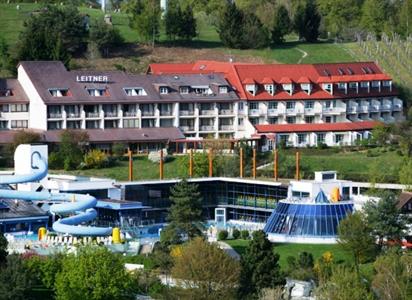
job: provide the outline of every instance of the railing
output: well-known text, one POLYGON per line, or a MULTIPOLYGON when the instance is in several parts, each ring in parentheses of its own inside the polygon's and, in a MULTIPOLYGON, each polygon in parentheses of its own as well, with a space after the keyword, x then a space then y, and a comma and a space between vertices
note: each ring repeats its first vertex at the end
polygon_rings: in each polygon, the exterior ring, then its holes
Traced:
POLYGON ((275 109, 271 108, 269 109, 268 110, 268 114, 271 115, 278 115, 279 113, 278 109, 277 108, 275 109))
POLYGON ((393 110, 400 111, 398 110, 402 110, 403 106, 402 108, 402 104, 394 104, 393 106, 393 110))
POLYGON ((234 113, 233 110, 229 109, 222 109, 219 111, 219 115, 230 115, 234 113))
POLYGON ((189 116, 194 115, 194 110, 180 110, 179 113, 181 116, 189 116))
POLYGON ((163 111, 161 109, 160 114, 160 116, 170 116, 174 113, 170 110, 171 111, 165 111, 167 110, 163 111))
POLYGON ((214 126, 212 125, 202 125, 201 127, 200 125, 200 130, 203 131, 214 131, 214 126))
POLYGON ((194 131, 194 126, 180 126, 179 128, 183 131, 194 131))
POLYGON ((118 113, 116 112, 105 112, 104 115, 106 117, 117 117, 118 115, 118 113))
POLYGON ((213 110, 200 110, 200 115, 214 115, 215 113, 215 111, 213 110))
POLYGON ((249 110, 249 115, 256 116, 260 115, 261 113, 262 112, 258 109, 253 109, 249 110))
POLYGON ((233 125, 220 125, 219 128, 219 130, 226 131, 234 130, 234 129, 233 125))
POLYGON ((80 113, 66 113, 67 118, 80 118, 80 113))
POLYGON ((314 108, 304 108, 304 113, 307 114, 320 114, 322 111, 320 109, 314 108))
POLYGON ((379 104, 374 104, 370 105, 370 111, 375 112, 379 112, 380 110, 381 105, 379 104))
POLYGON ((137 112, 135 111, 124 111, 124 116, 127 117, 135 117, 137 116, 137 112))
POLYGON ((392 110, 392 104, 382 104, 381 106, 381 110, 384 110, 382 111, 387 110, 392 110))
POLYGON ((86 118, 97 118, 101 115, 100 114, 99 112, 86 112, 86 118))
POLYGON ((143 109, 142 114, 142 116, 154 116, 154 111, 144 111, 143 109))
POLYGON ((352 113, 356 113, 358 110, 358 106, 354 106, 356 105, 352 106, 348 106, 347 108, 347 112, 352 113))
POLYGON ((58 118, 62 118, 62 113, 49 113, 48 116, 48 118, 53 118, 57 119, 58 118))

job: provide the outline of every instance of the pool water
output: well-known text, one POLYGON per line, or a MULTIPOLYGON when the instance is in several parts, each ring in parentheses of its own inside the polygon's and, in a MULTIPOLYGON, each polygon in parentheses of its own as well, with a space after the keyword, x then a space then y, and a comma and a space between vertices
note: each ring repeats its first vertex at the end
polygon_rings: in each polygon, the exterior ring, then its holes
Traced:
POLYGON ((33 233, 34 234, 17 233, 19 234, 12 234, 12 236, 16 239, 24 239, 28 240, 37 241, 38 239, 38 235, 33 233))

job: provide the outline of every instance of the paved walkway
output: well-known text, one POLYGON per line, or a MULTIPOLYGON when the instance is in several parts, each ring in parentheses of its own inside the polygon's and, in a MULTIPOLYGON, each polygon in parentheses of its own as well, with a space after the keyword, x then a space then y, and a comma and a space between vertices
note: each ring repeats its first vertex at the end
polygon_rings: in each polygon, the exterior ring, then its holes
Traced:
POLYGON ((225 251, 228 255, 237 260, 240 260, 240 255, 228 244, 224 242, 220 241, 217 242, 217 243, 219 247, 220 248, 225 251))

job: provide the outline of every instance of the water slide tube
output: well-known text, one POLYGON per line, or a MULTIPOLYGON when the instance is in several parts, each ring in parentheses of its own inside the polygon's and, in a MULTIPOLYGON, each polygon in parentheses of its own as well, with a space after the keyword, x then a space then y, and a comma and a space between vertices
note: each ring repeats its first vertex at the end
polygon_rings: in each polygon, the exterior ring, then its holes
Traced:
MULTIPOLYGON (((65 202, 58 204, 53 204, 50 208, 51 214, 65 215, 74 214, 76 215, 62 218, 53 223, 52 229, 57 232, 79 236, 104 236, 112 234, 112 228, 84 226, 78 226, 82 223, 90 221, 97 217, 97 211, 93 208, 97 203, 97 199, 89 195, 80 194, 58 193, 24 191, 6 190, 0 189, 0 198, 27 200, 30 201, 52 201, 65 202)), ((41 156, 39 152, 33 152, 31 158, 32 167, 35 171, 29 174, 0 176, 0 184, 14 184, 31 182, 40 180, 47 176, 48 171, 47 162, 41 156), (36 158, 36 163, 33 162, 36 158)))

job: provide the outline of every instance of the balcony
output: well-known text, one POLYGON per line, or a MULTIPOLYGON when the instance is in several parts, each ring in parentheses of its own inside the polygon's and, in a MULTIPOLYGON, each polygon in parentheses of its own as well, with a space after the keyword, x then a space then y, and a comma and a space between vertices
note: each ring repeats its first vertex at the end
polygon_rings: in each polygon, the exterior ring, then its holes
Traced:
POLYGON ((381 107, 381 111, 391 111, 392 109, 392 104, 388 103, 384 104, 382 104, 381 107))
POLYGON ((268 109, 268 115, 272 116, 276 116, 279 115, 279 110, 277 109, 268 109))
POLYGON ((104 116, 107 117, 112 117, 110 118, 117 117, 118 117, 118 112, 114 112, 113 111, 109 112, 104 112, 104 116))
POLYGON ((219 115, 230 115, 234 114, 233 110, 231 109, 222 109, 219 111, 219 115))
POLYGON ((249 115, 252 116, 259 116, 264 113, 258 109, 250 109, 249 111, 249 115))
POLYGON ((67 118, 70 119, 76 118, 80 118, 80 113, 66 113, 67 118))
POLYGON ((322 109, 322 113, 327 114, 339 114, 345 112, 346 112, 346 107, 342 107, 338 106, 339 107, 323 107, 322 109))
POLYGON ((351 105, 353 106, 348 106, 347 108, 347 112, 350 113, 357 113, 358 111, 358 106, 356 105, 351 105))
POLYGON ((393 111, 401 111, 403 108, 402 104, 400 103, 395 103, 393 106, 393 111))
POLYGON ((371 104, 370 107, 370 111, 373 112, 379 112, 381 107, 381 105, 379 104, 371 104))
POLYGON ((57 119, 62 118, 62 113, 48 113, 48 118, 53 119, 57 119))
POLYGON ((100 117, 100 113, 98 112, 86 112, 86 118, 98 118, 100 117))
POLYGON ((142 110, 142 116, 146 117, 147 116, 154 116, 154 111, 151 110, 149 111, 142 110))
POLYGON ((201 125, 200 127, 200 131, 214 131, 215 129, 214 130, 214 125, 201 125))
POLYGON ((190 116, 194 115, 194 110, 181 110, 180 112, 179 110, 179 115, 182 116, 190 116))
POLYGON ((160 116, 172 116, 173 112, 172 110, 160 110, 160 116))
POLYGON ((368 113, 370 109, 370 105, 360 105, 358 108, 358 112, 363 113, 368 113))
POLYGON ((220 125, 219 128, 220 131, 233 131, 234 129, 233 125, 220 125))
POLYGON ((214 115, 215 113, 215 111, 213 110, 200 110, 200 115, 214 115))
POLYGON ((135 111, 124 111, 123 113, 124 117, 135 117, 137 116, 137 112, 135 111))
POLYGON ((179 128, 183 131, 185 132, 190 131, 194 131, 194 126, 180 126, 179 128))

